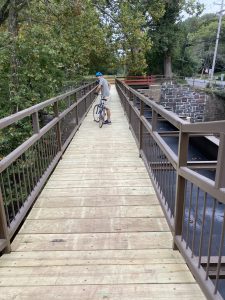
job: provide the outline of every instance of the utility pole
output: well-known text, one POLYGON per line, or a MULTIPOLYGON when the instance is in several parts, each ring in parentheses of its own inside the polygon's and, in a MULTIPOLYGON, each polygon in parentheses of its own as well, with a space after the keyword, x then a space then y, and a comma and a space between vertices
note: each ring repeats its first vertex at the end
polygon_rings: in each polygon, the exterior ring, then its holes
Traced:
POLYGON ((214 73, 216 61, 217 52, 218 48, 218 42, 219 42, 221 26, 223 13, 224 0, 222 0, 221 4, 221 8, 219 12, 219 19, 217 35, 216 40, 215 49, 214 54, 212 67, 210 79, 213 80, 214 73))

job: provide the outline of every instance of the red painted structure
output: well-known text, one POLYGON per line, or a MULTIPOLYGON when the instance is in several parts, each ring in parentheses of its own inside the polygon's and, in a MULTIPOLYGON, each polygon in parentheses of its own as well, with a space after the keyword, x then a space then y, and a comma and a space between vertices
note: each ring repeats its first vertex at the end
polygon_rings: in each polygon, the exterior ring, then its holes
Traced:
POLYGON ((151 76, 127 76, 125 80, 123 81, 128 85, 150 85, 155 83, 156 79, 157 78, 153 75, 149 75, 151 76))

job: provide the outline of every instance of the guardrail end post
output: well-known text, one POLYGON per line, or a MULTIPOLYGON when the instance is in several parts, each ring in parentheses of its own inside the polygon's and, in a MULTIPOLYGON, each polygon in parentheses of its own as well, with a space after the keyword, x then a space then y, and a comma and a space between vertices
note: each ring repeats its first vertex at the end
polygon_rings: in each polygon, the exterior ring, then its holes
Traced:
MULTIPOLYGON (((182 233, 183 218, 183 214, 185 202, 185 180, 177 171, 176 191, 175 206, 174 225, 174 229, 173 236, 174 234, 173 244, 173 248, 174 250, 178 250, 177 246, 175 242, 175 236, 179 235, 179 237, 182 233)), ((189 137, 188 133, 183 133, 181 130, 179 136, 179 140, 178 159, 179 157, 177 169, 178 167, 178 171, 181 166, 183 166, 187 165, 188 149, 189 141, 189 137)))
POLYGON ((0 239, 2 239, 6 240, 6 246, 3 251, 5 253, 10 253, 11 251, 10 239, 8 231, 8 227, 7 225, 5 211, 3 201, 2 193, 0 187, 0 239))

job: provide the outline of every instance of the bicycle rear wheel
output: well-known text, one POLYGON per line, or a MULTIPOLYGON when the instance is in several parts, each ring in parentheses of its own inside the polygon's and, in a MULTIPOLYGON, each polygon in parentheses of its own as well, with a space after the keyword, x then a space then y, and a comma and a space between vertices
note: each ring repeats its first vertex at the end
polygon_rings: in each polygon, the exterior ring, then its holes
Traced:
POLYGON ((95 122, 99 122, 99 113, 100 109, 99 104, 96 104, 93 109, 93 118, 95 122))

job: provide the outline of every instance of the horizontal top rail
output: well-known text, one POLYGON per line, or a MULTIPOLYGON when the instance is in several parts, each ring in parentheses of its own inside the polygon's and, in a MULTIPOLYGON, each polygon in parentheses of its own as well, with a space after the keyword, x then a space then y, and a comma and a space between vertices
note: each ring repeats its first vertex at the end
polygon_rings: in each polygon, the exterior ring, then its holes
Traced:
POLYGON ((225 133, 225 121, 212 121, 210 122, 203 122, 183 124, 181 129, 183 132, 196 133, 211 133, 209 134, 216 133, 225 133))
POLYGON ((45 101, 40 103, 21 111, 1 119, 0 120, 0 129, 3 129, 8 126, 30 115, 43 109, 48 106, 53 104, 56 102, 63 100, 67 97, 74 94, 74 93, 78 92, 84 88, 90 85, 90 83, 89 83, 73 90, 67 92, 58 96, 51 98, 45 101))

